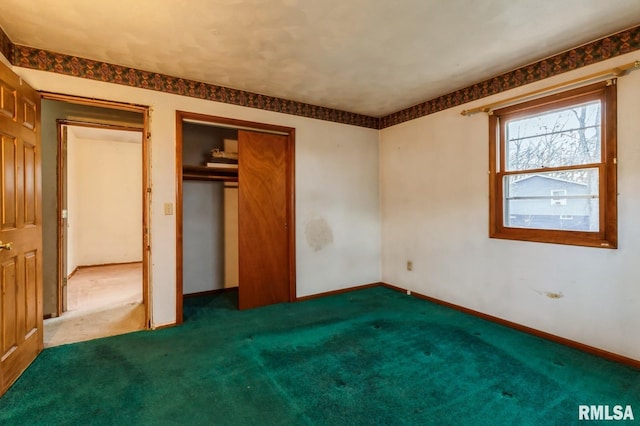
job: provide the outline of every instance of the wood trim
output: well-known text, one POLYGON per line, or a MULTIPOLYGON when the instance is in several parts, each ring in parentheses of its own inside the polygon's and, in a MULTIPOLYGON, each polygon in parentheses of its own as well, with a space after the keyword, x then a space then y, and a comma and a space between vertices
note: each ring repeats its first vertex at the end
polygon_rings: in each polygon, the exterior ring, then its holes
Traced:
POLYGON ((499 130, 498 126, 501 125, 499 118, 495 115, 490 115, 489 120, 489 195, 488 199, 489 203, 489 236, 492 237, 497 234, 498 230, 497 221, 497 216, 499 211, 503 211, 502 200, 502 186, 497 183, 497 143, 499 136, 499 130))
MULTIPOLYGON (((630 358, 559 336, 516 323, 471 309, 422 294, 411 291, 410 294, 415 297, 421 299, 464 313, 523 332, 557 343, 612 361, 638 369, 640 369, 640 360, 630 358)), ((381 285, 390 289, 407 294, 408 290, 383 282, 381 285)))
POLYGON ((63 281, 64 273, 63 268, 62 253, 64 249, 63 244, 64 222, 62 218, 62 214, 64 175, 62 160, 63 158, 63 147, 64 141, 62 124, 56 119, 57 135, 57 148, 56 173, 57 184, 56 205, 57 243, 57 262, 56 266, 57 286, 56 290, 57 296, 56 310, 55 315, 60 316, 63 312, 63 281))
POLYGON ((144 126, 136 126, 132 124, 122 125, 124 124, 102 122, 88 121, 76 120, 62 119, 58 119, 57 122, 64 125, 78 127, 98 128, 103 129, 113 130, 134 131, 139 132, 143 134, 144 126))
POLYGON ((176 224, 176 317, 175 324, 179 325, 183 323, 183 270, 184 266, 183 261, 183 169, 183 119, 184 117, 182 112, 176 110, 176 150, 175 154, 176 162, 175 166, 176 186, 176 198, 175 202, 176 224))
POLYGON ((118 262, 102 264, 82 265, 77 266, 74 272, 74 274, 76 270, 90 268, 108 267, 117 266, 131 265, 134 264, 143 263, 141 260, 140 261, 124 262, 118 262))
POLYGON ((238 287, 230 287, 228 288, 218 289, 199 292, 184 294, 183 293, 183 298, 192 298, 199 297, 214 296, 225 293, 233 291, 237 291, 238 287))
MULTIPOLYGON (((94 268, 105 267, 118 266, 135 264, 140 263, 144 263, 141 261, 137 261, 135 262, 131 262, 111 263, 107 264, 87 265, 80 265, 75 268, 67 277, 68 281, 69 280, 82 269, 94 268)), ((145 272, 143 267, 143 277, 145 272)), ((143 302, 144 304, 144 299, 143 302)))
MULTIPOLYGON (((68 280, 72 278, 80 269, 80 266, 77 266, 67 277, 68 280)), ((58 315, 60 315, 59 313, 58 315)))
POLYGON ((156 331, 165 329, 172 328, 178 325, 177 323, 167 323, 169 324, 164 324, 157 326, 150 327, 151 330, 156 331))
POLYGON ((245 130, 277 132, 288 135, 287 172, 288 211, 289 257, 289 275, 290 279, 289 298, 291 302, 296 300, 296 267, 295 244, 295 128, 271 124, 210 115, 185 111, 177 110, 176 115, 176 206, 175 210, 176 214, 176 324, 182 324, 183 320, 183 252, 183 205, 183 180, 193 178, 183 172, 183 159, 182 155, 183 137, 183 122, 191 120, 203 122, 203 124, 209 123, 213 126, 218 125, 241 128, 245 130))
POLYGON ((604 154, 604 174, 606 181, 606 187, 603 187, 603 193, 606 197, 604 202, 605 206, 605 213, 603 227, 605 234, 605 238, 613 248, 618 248, 618 222, 617 199, 618 195, 617 182, 617 113, 618 109, 617 104, 617 82, 615 79, 612 84, 605 89, 605 111, 604 118, 605 122, 604 126, 607 133, 605 134, 606 146, 604 154))
POLYGON ((289 247, 289 302, 295 301, 297 296, 296 270, 296 231, 295 196, 295 129, 291 128, 289 132, 288 147, 287 176, 288 213, 289 247))
POLYGON ((365 284, 347 288, 330 291, 311 295, 296 298, 296 301, 299 302, 321 298, 350 292, 355 291, 381 286, 387 286, 379 281, 375 283, 365 284))
POLYGON ((150 220, 151 198, 151 178, 150 174, 151 166, 151 158, 150 154, 151 144, 150 121, 150 108, 145 108, 143 112, 142 159, 142 221, 143 232, 142 245, 142 259, 143 265, 142 269, 143 289, 143 303, 145 306, 145 315, 144 324, 147 329, 151 328, 152 319, 151 286, 151 276, 150 272, 151 262, 151 224, 150 220))
POLYGON ((101 107, 136 112, 144 112, 150 108, 144 105, 138 104, 119 102, 95 98, 64 94, 52 92, 40 91, 41 95, 43 99, 59 101, 76 104, 101 107))
POLYGON ((522 170, 513 170, 507 171, 503 165, 500 173, 502 177, 513 175, 531 174, 546 173, 560 171, 567 171, 585 169, 596 169, 600 167, 601 163, 588 163, 586 164, 582 164, 567 166, 552 166, 543 168, 539 168, 522 170))

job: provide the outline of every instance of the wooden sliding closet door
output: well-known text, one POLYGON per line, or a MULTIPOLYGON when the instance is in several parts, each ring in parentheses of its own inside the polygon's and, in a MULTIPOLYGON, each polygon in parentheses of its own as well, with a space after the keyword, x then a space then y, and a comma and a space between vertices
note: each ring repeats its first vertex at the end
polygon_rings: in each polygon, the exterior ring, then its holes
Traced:
POLYGON ((287 205, 288 205, 287 180, 288 136, 239 130, 238 135, 239 167, 238 173, 239 239, 239 309, 245 309, 290 301, 289 248, 287 205))

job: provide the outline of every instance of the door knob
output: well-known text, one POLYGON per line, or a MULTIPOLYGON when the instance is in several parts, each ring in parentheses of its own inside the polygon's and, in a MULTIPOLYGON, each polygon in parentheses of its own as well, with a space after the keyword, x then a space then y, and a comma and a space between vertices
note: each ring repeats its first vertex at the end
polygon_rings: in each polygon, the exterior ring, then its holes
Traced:
POLYGON ((13 242, 6 243, 2 243, 2 241, 0 241, 0 250, 4 249, 5 250, 12 250, 12 248, 13 242))

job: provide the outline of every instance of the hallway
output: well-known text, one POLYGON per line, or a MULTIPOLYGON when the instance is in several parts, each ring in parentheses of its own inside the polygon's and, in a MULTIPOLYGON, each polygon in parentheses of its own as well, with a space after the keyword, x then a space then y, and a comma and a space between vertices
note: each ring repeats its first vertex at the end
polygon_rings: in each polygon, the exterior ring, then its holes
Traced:
POLYGON ((59 317, 44 320, 44 347, 50 347, 131 332, 144 329, 144 306, 142 302, 142 263, 123 264, 87 267, 81 268, 69 279, 67 289, 68 311, 59 317))

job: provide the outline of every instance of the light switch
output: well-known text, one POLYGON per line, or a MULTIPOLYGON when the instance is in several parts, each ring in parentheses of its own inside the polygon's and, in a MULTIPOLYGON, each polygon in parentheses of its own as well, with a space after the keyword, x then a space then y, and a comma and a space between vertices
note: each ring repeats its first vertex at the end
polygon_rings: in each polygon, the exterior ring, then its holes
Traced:
POLYGON ((167 215, 173 215, 173 204, 171 203, 165 203, 164 206, 164 214, 167 215))

